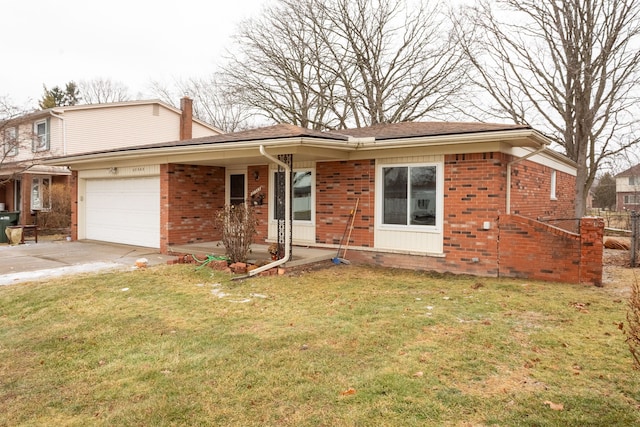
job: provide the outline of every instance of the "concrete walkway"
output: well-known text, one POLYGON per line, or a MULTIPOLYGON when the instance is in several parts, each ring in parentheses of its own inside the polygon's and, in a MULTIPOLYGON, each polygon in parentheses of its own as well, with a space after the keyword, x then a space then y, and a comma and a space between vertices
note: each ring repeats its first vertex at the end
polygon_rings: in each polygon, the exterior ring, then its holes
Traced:
POLYGON ((38 243, 28 242, 22 245, 11 246, 4 244, 0 246, 0 286, 34 280, 41 280, 69 274, 91 272, 112 269, 126 270, 135 268, 135 261, 140 258, 146 258, 149 265, 163 264, 172 257, 160 254, 157 249, 105 243, 101 242, 81 241, 70 242, 63 240, 56 241, 42 241, 38 243))

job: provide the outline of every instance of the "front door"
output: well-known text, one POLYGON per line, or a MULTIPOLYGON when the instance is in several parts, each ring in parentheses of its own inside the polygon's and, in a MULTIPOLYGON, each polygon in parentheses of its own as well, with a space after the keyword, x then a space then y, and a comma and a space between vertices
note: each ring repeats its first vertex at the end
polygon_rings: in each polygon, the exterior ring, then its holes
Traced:
POLYGON ((229 205, 238 205, 244 203, 246 199, 245 186, 246 188, 246 176, 244 173, 236 174, 229 174, 229 205))

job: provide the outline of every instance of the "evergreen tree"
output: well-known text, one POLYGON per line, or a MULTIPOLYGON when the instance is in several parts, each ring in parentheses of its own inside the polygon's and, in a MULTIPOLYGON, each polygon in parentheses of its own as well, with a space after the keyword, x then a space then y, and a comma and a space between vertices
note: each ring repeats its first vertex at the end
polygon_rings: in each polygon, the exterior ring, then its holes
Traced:
POLYGON ((616 183, 615 179, 611 174, 607 172, 600 179, 593 190, 594 197, 593 202, 594 207, 606 209, 615 209, 616 205, 616 183))
POLYGON ((45 85, 43 85, 44 91, 43 97, 39 102, 39 106, 43 109, 51 108, 61 106, 68 106, 75 105, 80 101, 79 90, 75 82, 71 81, 66 84, 64 91, 58 85, 49 90, 45 85))

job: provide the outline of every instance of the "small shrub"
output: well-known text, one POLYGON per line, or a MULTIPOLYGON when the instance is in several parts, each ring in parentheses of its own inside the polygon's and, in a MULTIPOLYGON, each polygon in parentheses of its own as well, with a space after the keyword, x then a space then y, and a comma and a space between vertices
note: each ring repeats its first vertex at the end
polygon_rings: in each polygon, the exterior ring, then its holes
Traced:
POLYGON ((38 216, 38 222, 39 228, 46 230, 57 229, 66 229, 70 227, 71 221, 71 190, 68 185, 58 183, 44 189, 43 197, 51 199, 51 207, 49 210, 40 212, 38 216))
POLYGON ((222 231, 222 242, 225 248, 225 254, 231 262, 246 262, 250 251, 250 247, 256 233, 256 221, 253 207, 243 204, 227 206, 217 212, 215 220, 216 224, 222 231))

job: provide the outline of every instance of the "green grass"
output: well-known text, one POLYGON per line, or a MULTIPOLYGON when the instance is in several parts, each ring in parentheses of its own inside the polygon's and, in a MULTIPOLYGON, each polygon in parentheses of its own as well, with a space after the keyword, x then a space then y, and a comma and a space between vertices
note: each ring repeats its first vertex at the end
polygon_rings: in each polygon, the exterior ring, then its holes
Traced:
POLYGON ((295 277, 267 277, 232 283, 229 276, 187 266, 166 266, 140 271, 68 277, 51 281, 0 287, 0 425, 52 425, 67 426, 105 425, 344 426, 624 426, 640 424, 640 373, 632 369, 632 359, 617 324, 626 318, 626 284, 600 288, 573 285, 433 275, 341 265, 295 277), (562 410, 553 410, 547 402, 564 405, 562 410))

